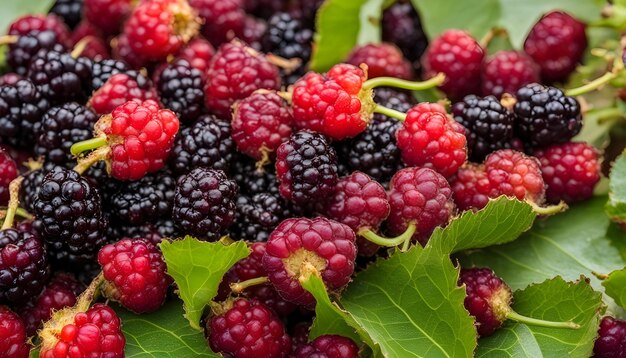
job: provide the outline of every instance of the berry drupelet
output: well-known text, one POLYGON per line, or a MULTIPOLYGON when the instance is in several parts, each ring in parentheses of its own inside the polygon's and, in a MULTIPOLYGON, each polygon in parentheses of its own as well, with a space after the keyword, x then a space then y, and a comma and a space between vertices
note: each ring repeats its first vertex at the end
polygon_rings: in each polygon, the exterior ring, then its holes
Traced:
POLYGON ((55 33, 57 40, 64 45, 68 45, 70 42, 70 31, 60 18, 53 14, 46 15, 26 15, 19 18, 12 22, 7 33, 10 35, 15 35, 20 36, 27 35, 33 31, 40 32, 49 30, 55 33))
POLYGON ((612 317, 607 316, 602 319, 598 332, 599 336, 596 340, 593 348, 594 358, 616 358, 626 356, 626 322, 612 317))
POLYGON ((200 38, 195 38, 185 45, 177 55, 176 59, 185 60, 194 68, 200 71, 203 76, 205 76, 210 64, 210 62, 216 51, 214 47, 207 40, 200 38))
POLYGON ((134 72, 119 73, 111 75, 105 83, 100 88, 93 92, 88 102, 88 106, 94 110, 97 114, 102 115, 109 114, 118 107, 129 101, 135 100, 139 101, 143 101, 151 99, 156 100, 156 94, 152 86, 152 82, 142 74, 134 72))
POLYGON ((111 35, 119 33, 123 23, 131 12, 133 7, 133 0, 84 0, 84 13, 85 19, 91 23, 106 35, 111 35))
POLYGON ((412 65, 404 58, 402 53, 397 47, 392 44, 386 43, 380 44, 369 44, 355 47, 348 56, 346 62, 353 65, 358 66, 363 63, 367 65, 367 70, 368 78, 372 78, 386 76, 410 80, 413 76, 412 65))
POLYGON ((31 150, 34 144, 35 135, 34 130, 35 124, 39 122, 44 114, 49 109, 49 102, 44 98, 39 90, 31 81, 25 79, 19 80, 14 84, 0 86, 0 138, 5 142, 20 148, 31 150))
POLYGON ((6 151, 0 149, 0 205, 6 206, 9 202, 10 196, 9 186, 12 180, 14 180, 18 175, 18 169, 17 165, 13 159, 9 155, 6 151))
POLYGON ((234 36, 241 36, 243 33, 246 15, 239 0, 223 0, 219 1, 209 0, 189 0, 189 4, 196 10, 203 21, 203 25, 201 31, 203 36, 213 44, 211 45, 218 46, 230 40, 234 36))
POLYGON ((428 40, 422 28, 420 18, 413 6, 410 2, 399 1, 394 3, 383 12, 382 23, 382 33, 383 41, 392 43, 399 47, 406 58, 413 62, 415 68, 419 69, 420 65, 419 61, 427 46, 428 40))
POLYGON ((41 51, 47 51, 54 50, 59 52, 63 52, 67 49, 64 44, 59 42, 54 31, 46 30, 48 31, 35 31, 19 36, 15 43, 9 44, 6 59, 7 63, 13 71, 22 76, 26 76, 31 60, 41 51))
POLYGON ((287 211, 286 205, 281 198, 276 195, 268 193, 259 193, 250 197, 244 196, 239 196, 237 200, 237 215, 234 224, 230 227, 231 238, 236 240, 257 241, 267 241, 270 234, 279 223, 286 217, 287 211))
POLYGON ((157 80, 157 91, 161 102, 167 108, 175 112, 183 123, 191 123, 197 119, 202 113, 204 104, 204 75, 200 70, 193 67, 187 60, 179 59, 172 63, 167 65, 161 72, 157 80))
POLYGON ((112 75, 119 73, 126 73, 131 71, 129 65, 122 61, 113 59, 105 59, 94 62, 92 68, 92 87, 95 92, 97 90, 105 84, 112 75))
POLYGON ((0 352, 7 358, 25 358, 29 356, 30 347, 27 343, 27 336, 24 324, 18 315, 10 310, 8 307, 0 305, 0 352))
POLYGON ((63 21, 70 29, 74 29, 82 19, 83 0, 56 0, 53 6, 50 8, 49 13, 54 14, 63 20, 63 21))
POLYGON ((492 95, 500 99, 504 93, 513 94, 520 88, 525 85, 539 81, 539 68, 528 56, 521 52, 515 51, 499 51, 485 60, 482 69, 482 94, 485 96, 492 95))
POLYGON ((253 160, 246 156, 247 157, 240 157, 233 161, 232 170, 233 177, 239 185, 240 191, 241 194, 251 196, 262 193, 279 194, 279 185, 274 168, 257 168, 256 164, 253 160))
POLYGON ((299 346, 294 353, 293 357, 306 358, 329 357, 336 358, 359 358, 359 348, 355 342, 349 338, 337 335, 321 335, 309 343, 299 346))

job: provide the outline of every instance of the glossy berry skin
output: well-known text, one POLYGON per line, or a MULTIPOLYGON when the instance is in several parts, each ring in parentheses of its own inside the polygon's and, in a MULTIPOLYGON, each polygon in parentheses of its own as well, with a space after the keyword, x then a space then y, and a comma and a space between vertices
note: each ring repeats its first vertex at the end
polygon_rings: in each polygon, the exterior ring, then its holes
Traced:
POLYGON ((541 164, 541 169, 543 178, 547 186, 546 191, 546 198, 549 203, 557 203, 562 200, 569 204, 591 198, 593 195, 593 190, 595 186, 600 179, 600 165, 597 150, 589 144, 581 142, 570 142, 568 143, 554 145, 547 148, 535 151, 534 154, 541 164))
POLYGON ((84 17, 106 35, 117 34, 120 30, 123 22, 132 11, 133 4, 133 0, 84 0, 84 17))
POLYGON ((124 357, 125 338, 121 329, 121 320, 111 308, 103 304, 97 303, 85 312, 80 312, 75 314, 73 321, 64 326, 53 333, 56 340, 48 345, 44 344, 40 352, 40 357, 45 358, 70 357, 75 356, 120 358, 124 357))
POLYGON ((19 80, 14 84, 10 84, 0 86, 0 135, 2 141, 20 148, 26 148, 31 149, 34 143, 35 134, 34 127, 40 120, 49 107, 49 103, 42 95, 35 85, 28 79, 19 80))
POLYGON ((277 151, 276 168, 277 177, 280 183, 279 190, 282 197, 297 204, 306 204, 313 200, 321 200, 331 195, 338 180, 337 172, 336 153, 321 134, 307 131, 301 131, 292 135, 288 141, 281 144, 277 151))
POLYGON ((402 126, 396 133, 397 144, 401 152, 403 161, 409 166, 418 166, 433 169, 445 177, 451 177, 467 159, 467 147, 465 131, 462 125, 447 117, 445 110, 441 105, 432 103, 421 103, 408 111, 402 126))
POLYGON ((318 337, 311 342, 300 346, 295 351, 293 357, 304 358, 316 358, 320 357, 329 358, 359 358, 359 348, 354 341, 346 337, 335 335, 323 335, 318 337))
POLYGON ((160 74, 157 83, 157 88, 160 100, 163 105, 175 112, 181 121, 187 123, 191 123, 195 120, 202 114, 204 105, 204 73, 194 67, 186 60, 179 59, 165 67, 160 74))
POLYGON ((235 200, 238 190, 237 183, 227 178, 223 171, 204 168, 195 168, 189 173, 179 177, 175 192, 173 212, 172 216, 176 226, 185 232, 196 237, 213 241, 218 239, 223 232, 230 226, 235 218, 236 209, 235 200))
POLYGON ((595 342, 593 353, 594 353, 593 358, 618 358, 626 355, 626 322, 607 316, 602 319, 598 332, 599 336, 595 342))
POLYGON ((493 55, 487 58, 482 67, 482 92, 483 96, 493 95, 499 99, 504 93, 513 94, 522 86, 539 81, 539 68, 532 59, 522 52, 514 51, 499 51, 493 55))
POLYGON ((66 50, 65 45, 59 41, 55 32, 50 30, 42 31, 34 30, 29 33, 19 36, 16 43, 8 44, 8 50, 6 54, 7 62, 13 71, 22 76, 26 75, 31 61, 37 54, 41 50, 45 51, 54 50, 61 52, 66 50))
POLYGON ((458 285, 465 285, 466 295, 464 302, 465 307, 475 319, 475 326, 478 332, 479 336, 484 337, 491 335, 499 328, 506 319, 507 315, 511 310, 510 305, 512 298, 511 290, 490 268, 477 268, 465 269, 461 270, 458 285))
POLYGON ((210 41, 214 46, 218 46, 230 40, 233 36, 242 36, 245 24, 245 13, 242 8, 240 0, 224 0, 220 1, 206 0, 189 0, 189 4, 196 10, 203 21, 203 26, 201 30, 204 37, 210 41))
POLYGON ((213 351, 221 353, 225 356, 236 358, 250 358, 259 357, 276 358, 287 357, 291 349, 291 339, 286 333, 284 325, 268 307, 255 300, 240 299, 235 300, 225 312, 214 316, 207 322, 208 340, 210 346, 213 351))
POLYGON ((419 60, 424 52, 428 44, 428 40, 422 28, 420 18, 412 4, 409 2, 395 2, 384 11, 381 24, 383 41, 395 44, 401 49, 405 57, 414 63, 415 69, 419 68, 419 60))
POLYGON ((82 51, 81 56, 86 57, 95 61, 100 61, 104 59, 111 59, 111 50, 110 46, 102 32, 91 23, 85 20, 80 22, 80 23, 73 32, 71 37, 72 45, 76 46, 81 40, 86 41, 86 37, 90 36, 89 40, 82 51))
POLYGON ((177 55, 177 59, 185 60, 194 68, 200 71, 204 76, 209 67, 210 62, 216 51, 214 47, 208 41, 201 38, 195 38, 186 44, 177 55))
POLYGON ((356 254, 355 234, 348 226, 322 217, 313 219, 295 218, 284 220, 271 234, 266 247, 266 253, 263 259, 263 264, 269 280, 284 299, 310 309, 315 306, 315 298, 300 285, 299 278, 307 269, 305 263, 313 266, 320 274, 328 289, 334 291, 341 290, 349 281, 354 270, 356 254))
POLYGON ((17 165, 14 160, 10 157, 8 153, 3 150, 0 150, 0 205, 7 205, 10 197, 9 186, 10 182, 18 176, 18 169, 17 165))
POLYGON ((430 44, 425 53, 422 62, 425 77, 432 77, 439 72, 443 72, 446 76, 446 80, 440 88, 453 100, 457 100, 462 98, 466 95, 480 92, 480 79, 482 62, 485 56, 484 50, 480 46, 477 41, 464 31, 451 29, 445 32, 438 37, 430 44))
POLYGON ((444 177, 430 169, 410 167, 398 171, 391 180, 389 194, 390 214, 387 222, 389 231, 394 235, 402 234, 410 222, 414 222, 416 226, 416 233, 412 236, 425 246, 433 230, 438 226, 445 226, 452 215, 454 208, 450 186, 444 177))
POLYGON ((208 109, 222 119, 227 120, 231 118, 231 106, 238 100, 245 98, 258 89, 278 90, 280 86, 280 79, 277 67, 271 63, 261 54, 239 42, 235 41, 223 44, 213 58, 207 74, 207 81, 205 87, 205 104, 208 109))
POLYGON ((259 241, 267 241, 269 235, 278 224, 287 216, 288 212, 286 203, 277 195, 269 193, 256 194, 250 197, 246 196, 239 196, 237 199, 237 215, 235 221, 230 229, 230 237, 237 240, 244 240, 252 242, 259 241))
POLYGON ((348 64, 339 64, 334 66, 324 75, 313 72, 308 73, 294 84, 292 103, 293 111, 296 127, 319 132, 333 139, 339 140, 355 136, 364 131, 370 120, 372 109, 371 95, 361 93, 363 83, 366 79, 366 74, 362 69, 348 64))
POLYGON ((252 48, 258 51, 262 51, 262 46, 261 44, 262 38, 265 33, 267 29, 267 24, 265 20, 259 19, 253 16, 246 16, 244 24, 245 24, 243 31, 241 35, 241 39, 252 48))
POLYGON ((104 246, 98 253, 98 262, 101 266, 106 281, 104 291, 108 298, 118 301, 126 308, 138 314, 157 311, 166 299, 168 287, 172 281, 166 272, 166 266, 161 253, 157 246, 143 239, 124 239, 115 243, 104 246))
POLYGON ((237 146, 238 150, 257 160, 261 160, 266 155, 273 157, 277 148, 292 135, 293 118, 290 109, 286 102, 276 92, 260 92, 253 94, 237 103, 234 110, 231 124, 232 130, 232 137, 237 146))
POLYGON ((388 43, 382 43, 380 44, 370 44, 364 45, 354 48, 348 56, 346 62, 355 66, 359 66, 364 62, 367 66, 367 72, 368 78, 383 77, 383 76, 394 77, 409 80, 413 77, 412 65, 404 58, 402 53, 395 45, 388 43))
POLYGON ((566 13, 558 11, 554 11, 543 16, 534 26, 528 35, 524 44, 524 51, 540 66, 542 79, 546 82, 555 82, 564 81, 582 59, 585 50, 587 46, 587 41, 584 24, 566 13))
POLYGON ((2 357, 9 358, 27 358, 29 355, 30 348, 27 342, 27 336, 24 324, 20 317, 5 306, 0 306, 0 352, 2 352, 2 357))
POLYGON ((491 184, 483 166, 471 163, 460 168, 456 175, 451 181, 451 186, 455 203, 459 210, 480 209, 486 206, 490 198, 495 198, 499 195, 497 189, 491 184))
POLYGON ((53 14, 46 15, 26 15, 19 18, 12 22, 7 33, 10 35, 19 35, 17 36, 27 35, 33 31, 41 32, 49 30, 55 33, 57 40, 64 45, 69 45, 70 41, 70 31, 60 18, 53 14))
POLYGON ((279 194, 279 185, 274 168, 257 168, 255 162, 246 156, 239 159, 235 160, 231 169, 232 176, 237 182, 240 188, 240 194, 251 196, 262 193, 279 194))
POLYGON ((113 59, 104 59, 99 61, 95 61, 92 66, 92 87, 94 91, 95 91, 102 87, 108 80, 112 75, 119 73, 126 73, 134 75, 136 72, 131 71, 129 65, 122 61, 113 59))
POLYGON ((135 100, 140 101, 145 101, 150 99, 155 100, 157 96, 152 86, 151 81, 141 74, 122 73, 118 73, 110 76, 104 84, 92 94, 88 102, 88 106, 94 110, 97 114, 102 115, 108 114, 114 111, 117 107, 122 105, 129 101, 135 100))
POLYGON ((74 29, 77 26, 81 19, 82 15, 83 0, 56 0, 53 6, 50 8, 49 13, 54 14, 63 20, 63 21, 70 29, 74 29))

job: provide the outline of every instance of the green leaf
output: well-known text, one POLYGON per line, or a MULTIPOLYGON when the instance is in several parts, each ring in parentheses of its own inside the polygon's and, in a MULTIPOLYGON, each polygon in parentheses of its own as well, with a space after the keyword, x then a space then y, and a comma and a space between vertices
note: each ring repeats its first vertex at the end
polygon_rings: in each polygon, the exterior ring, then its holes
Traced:
POLYGON ((606 279, 602 281, 602 285, 605 287, 605 291, 607 295, 613 298, 617 304, 626 309, 626 268, 622 268, 624 269, 614 271, 610 273, 606 279))
POLYGON ((464 289, 457 286, 458 270, 452 264, 447 254, 439 251, 432 247, 423 248, 415 246, 405 253, 397 251, 388 259, 380 259, 356 276, 353 282, 343 294, 340 302, 346 310, 380 347, 385 357, 470 357, 476 345, 476 333, 473 327, 473 320, 463 306, 465 294, 464 289))
POLYGON ((220 242, 211 243, 198 240, 187 235, 184 239, 171 242, 164 241, 160 245, 167 267, 168 273, 174 280, 178 288, 178 293, 184 303, 186 317, 193 328, 200 330, 199 323, 205 308, 216 295, 220 283, 224 274, 238 261, 248 256, 250 251, 242 240, 227 246, 220 242))
POLYGON ((472 248, 480 248, 507 243, 518 238, 520 234, 530 228, 536 216, 531 206, 524 202, 502 196, 494 200, 490 200, 486 207, 476 212, 466 211, 460 217, 455 219, 445 228, 437 228, 429 240, 429 245, 436 246, 443 252, 455 252, 472 248))
POLYGON ((608 215, 614 220, 620 222, 626 222, 626 154, 622 154, 619 158, 616 159, 611 170, 610 176, 609 193, 609 200, 605 208, 608 215))
POLYGON ((180 300, 175 299, 168 302, 156 312, 148 314, 136 315, 117 305, 113 306, 123 322, 122 328, 126 341, 125 358, 140 358, 156 357, 160 358, 197 357, 221 357, 209 349, 204 334, 191 328, 183 316, 184 312, 180 300))
POLYGON ((513 309, 518 313, 528 317, 551 321, 572 321, 581 325, 579 329, 550 328, 527 325, 510 321, 492 336, 480 340, 476 356, 481 357, 582 357, 586 358, 591 355, 599 323, 599 314, 602 308, 601 294, 594 291, 590 285, 584 280, 574 283, 565 282, 560 276, 537 284, 532 285, 523 290, 514 293, 513 309), (536 353, 539 347, 540 353, 536 353))

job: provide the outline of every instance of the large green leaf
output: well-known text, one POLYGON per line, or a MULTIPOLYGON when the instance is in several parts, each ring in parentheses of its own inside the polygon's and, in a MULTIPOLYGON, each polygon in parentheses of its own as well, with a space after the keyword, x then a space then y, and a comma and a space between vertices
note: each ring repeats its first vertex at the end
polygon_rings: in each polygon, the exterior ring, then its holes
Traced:
POLYGON ((56 0, 21 0, 19 1, 3 1, 1 5, 2 11, 0 11, 0 33, 5 34, 10 24, 19 17, 28 14, 46 14, 56 0))
POLYGON ((606 279, 602 281, 602 285, 605 287, 605 291, 607 295, 613 298, 618 305, 625 309, 626 309, 626 268, 622 268, 624 269, 614 271, 610 273, 606 279))
POLYGON ((388 357, 470 357, 476 345, 476 333, 473 327, 473 320, 463 306, 465 291, 457 285, 458 271, 452 264, 447 254, 432 247, 414 247, 405 253, 397 251, 388 260, 380 259, 356 276, 353 282, 342 295, 341 302, 344 308, 380 347, 383 354, 388 357))
POLYGON ((619 222, 626 222, 626 154, 622 154, 614 163, 610 173, 609 200, 606 206, 606 212, 611 218, 619 222))
POLYGON ((540 348, 529 327, 523 324, 517 324, 508 322, 495 333, 494 335, 480 339, 476 352, 476 357, 481 358, 500 358, 504 357, 517 358, 538 358, 543 356, 540 348))
POLYGON ((178 288, 178 293, 184 303, 186 313, 185 315, 192 327, 201 330, 199 323, 205 308, 216 295, 224 274, 238 261, 248 256, 250 252, 245 243, 241 241, 228 245, 218 242, 213 243, 205 242, 188 236, 183 239, 171 242, 165 241, 160 244, 167 267, 168 274, 173 278, 178 288))

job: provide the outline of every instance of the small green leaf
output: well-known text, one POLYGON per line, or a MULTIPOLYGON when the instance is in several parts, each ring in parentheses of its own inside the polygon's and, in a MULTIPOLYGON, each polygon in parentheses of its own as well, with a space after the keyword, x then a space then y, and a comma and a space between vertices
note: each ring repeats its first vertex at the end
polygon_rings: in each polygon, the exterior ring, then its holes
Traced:
POLYGON ((614 271, 609 274, 607 279, 603 280, 602 284, 605 288, 606 294, 614 299, 617 304, 626 310, 626 268, 622 268, 624 269, 614 271))
POLYGON ((614 163, 609 177, 610 179, 609 190, 609 200, 605 208, 608 215, 614 220, 620 222, 626 222, 626 154, 622 154, 614 163))
POLYGON ((516 358, 538 358, 543 356, 539 345, 534 337, 532 332, 526 325, 509 322, 502 326, 494 335, 480 339, 475 355, 478 358, 501 358, 505 357, 516 358))
POLYGON ((200 330, 199 323, 205 308, 216 295, 220 283, 225 273, 238 261, 248 256, 250 251, 242 240, 227 246, 220 242, 211 243, 201 241, 187 235, 184 239, 171 242, 164 241, 160 245, 167 267, 168 273, 174 280, 178 288, 179 295, 183 301, 186 313, 186 317, 193 328, 200 330))
POLYGON ((22 0, 18 1, 2 1, 2 11, 0 11, 0 33, 5 34, 7 31, 11 23, 21 16, 29 14, 46 14, 52 6, 55 0, 22 0))

